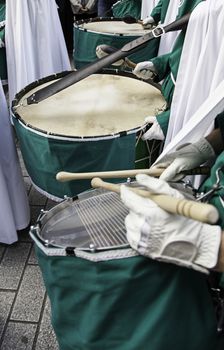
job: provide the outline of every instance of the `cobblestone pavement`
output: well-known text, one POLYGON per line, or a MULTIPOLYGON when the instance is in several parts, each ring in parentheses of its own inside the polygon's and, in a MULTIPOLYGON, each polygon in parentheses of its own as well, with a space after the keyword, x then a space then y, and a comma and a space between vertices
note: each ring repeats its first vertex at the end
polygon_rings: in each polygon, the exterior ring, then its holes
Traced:
MULTIPOLYGON (((9 246, 0 244, 0 350, 58 350, 57 341, 52 328, 50 320, 50 305, 47 297, 40 270, 35 256, 33 243, 28 233, 29 229, 18 232, 19 241, 14 244, 9 246)), ((35 224, 41 209, 49 209, 57 203, 48 199, 35 190, 30 181, 22 161, 21 163, 25 184, 27 189, 31 211, 31 224, 35 224)), ((18 150, 21 160, 20 150, 18 150)))

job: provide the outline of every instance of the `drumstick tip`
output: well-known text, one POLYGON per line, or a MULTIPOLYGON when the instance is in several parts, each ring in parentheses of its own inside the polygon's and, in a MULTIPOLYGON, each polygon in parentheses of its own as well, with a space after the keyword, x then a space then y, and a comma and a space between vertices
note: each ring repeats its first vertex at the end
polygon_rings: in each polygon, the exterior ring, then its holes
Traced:
POLYGON ((66 173, 62 171, 61 171, 57 173, 56 176, 56 180, 61 181, 61 182, 65 181, 64 177, 66 173))

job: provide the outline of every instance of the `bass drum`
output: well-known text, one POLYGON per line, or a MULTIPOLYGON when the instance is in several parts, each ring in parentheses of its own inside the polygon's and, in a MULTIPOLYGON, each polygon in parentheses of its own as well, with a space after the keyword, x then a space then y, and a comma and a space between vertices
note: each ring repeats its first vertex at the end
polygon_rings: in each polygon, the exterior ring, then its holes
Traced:
MULTIPOLYGON (((40 192, 55 200, 61 200, 66 195, 71 197, 90 188, 90 180, 75 181, 63 184, 58 182, 55 177, 59 171, 82 172, 120 170, 135 168, 135 160, 139 160, 136 143, 147 126, 144 120, 147 115, 154 115, 163 109, 165 102, 158 87, 135 78, 129 73, 115 73, 115 71, 105 71, 104 73, 94 74, 45 100, 37 104, 27 105, 27 98, 36 91, 65 75, 66 73, 51 76, 35 82, 28 86, 17 95, 12 107, 14 124, 19 139, 22 154, 27 171, 33 183, 40 192)), ((147 158, 151 160, 151 154, 147 153, 147 158)))
MULTIPOLYGON (((105 44, 119 49, 129 42, 142 36, 148 32, 148 30, 144 30, 141 24, 136 23, 132 24, 128 24, 119 18, 95 18, 91 19, 78 21, 74 23, 74 46, 73 57, 75 68, 79 69, 92 62, 98 60, 96 53, 96 48, 98 45, 105 44)), ((147 60, 158 55, 157 54, 159 45, 159 39, 154 39, 149 41, 146 46, 128 57, 134 62, 136 63, 147 60)))

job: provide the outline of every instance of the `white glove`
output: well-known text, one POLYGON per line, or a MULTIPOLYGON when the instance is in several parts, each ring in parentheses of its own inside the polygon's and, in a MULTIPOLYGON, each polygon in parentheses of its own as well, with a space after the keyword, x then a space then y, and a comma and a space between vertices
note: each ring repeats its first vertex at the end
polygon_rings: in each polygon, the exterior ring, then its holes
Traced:
POLYGON ((190 144, 184 144, 177 148, 175 152, 171 153, 166 156, 159 162, 151 168, 158 169, 165 169, 160 178, 166 181, 177 181, 181 179, 186 176, 182 172, 187 170, 191 170, 203 164, 207 161, 215 157, 215 152, 210 144, 205 138, 201 138, 198 142, 190 144))
POLYGON ((156 70, 154 64, 150 61, 145 61, 138 63, 134 69, 133 72, 136 76, 140 78, 145 80, 149 79, 153 79, 154 78, 156 74, 156 70))
MULTIPOLYGON (((121 198, 124 203, 130 210, 125 220, 128 241, 132 248, 137 251, 142 255, 165 262, 171 263, 193 269, 204 273, 208 273, 208 269, 214 268, 217 264, 219 248, 221 240, 221 228, 218 226, 205 224, 182 216, 170 214, 157 206, 152 200, 141 197, 129 190, 126 185, 121 185, 121 198)), ((139 184, 148 188, 150 192, 154 192, 168 194, 178 198, 182 196, 180 192, 171 188, 167 183, 162 180, 140 174, 135 177, 139 184)))
POLYGON ((143 134, 141 138, 145 141, 148 140, 164 140, 165 137, 161 128, 158 122, 156 117, 154 116, 149 116, 145 118, 145 122, 152 124, 152 125, 148 131, 143 134))
POLYGON ((145 30, 146 29, 151 29, 155 24, 154 18, 152 16, 148 16, 150 17, 145 18, 142 23, 142 24, 145 30))

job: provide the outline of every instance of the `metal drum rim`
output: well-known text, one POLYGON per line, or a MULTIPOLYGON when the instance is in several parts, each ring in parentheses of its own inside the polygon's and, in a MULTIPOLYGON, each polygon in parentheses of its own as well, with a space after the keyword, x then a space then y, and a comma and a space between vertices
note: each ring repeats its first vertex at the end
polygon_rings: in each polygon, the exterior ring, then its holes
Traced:
MULTIPOLYGON (((118 138, 139 132, 146 127, 147 123, 145 123, 142 125, 131 129, 118 132, 119 133, 101 135, 85 136, 74 136, 62 134, 51 133, 33 126, 28 123, 17 113, 16 109, 22 97, 31 90, 36 87, 53 80, 62 78, 72 72, 72 71, 65 71, 42 78, 31 83, 17 93, 12 103, 11 112, 12 110, 12 117, 16 119, 23 127, 34 133, 50 139, 55 139, 64 141, 79 142, 85 142, 103 140, 113 139, 118 138)), ((161 86, 157 83, 146 81, 137 77, 130 72, 110 69, 104 69, 100 71, 93 74, 102 74, 115 75, 122 76, 134 79, 148 84, 154 87, 161 92, 161 86)))

